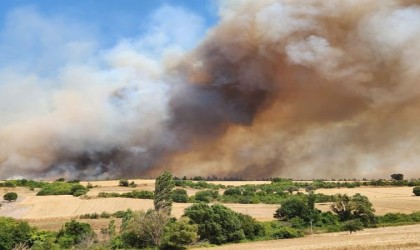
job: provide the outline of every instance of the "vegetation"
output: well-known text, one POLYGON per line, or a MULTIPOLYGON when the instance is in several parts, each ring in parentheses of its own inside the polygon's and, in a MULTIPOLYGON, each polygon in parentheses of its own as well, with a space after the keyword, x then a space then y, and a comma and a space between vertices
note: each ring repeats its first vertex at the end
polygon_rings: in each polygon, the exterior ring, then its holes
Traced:
POLYGON ((4 193, 3 199, 9 202, 14 201, 16 201, 18 197, 18 194, 14 192, 9 192, 5 194, 4 193))
POLYGON ((61 248, 69 248, 76 245, 81 243, 84 241, 95 237, 95 235, 92 229, 91 228, 90 224, 86 223, 78 222, 74 220, 70 220, 72 221, 65 223, 64 227, 58 232, 56 242, 57 240, 57 242, 61 248))
POLYGON ((363 223, 358 219, 354 219, 356 220, 352 220, 346 221, 343 225, 343 230, 348 231, 349 231, 351 235, 351 233, 354 232, 358 231, 363 230, 363 223))
POLYGON ((69 195, 78 196, 85 195, 89 190, 88 188, 78 183, 72 183, 59 181, 55 181, 57 182, 43 184, 41 190, 36 194, 40 196, 51 195, 69 195))
POLYGON ((238 242, 244 239, 254 239, 259 236, 264 236, 263 227, 259 225, 254 219, 234 212, 223 205, 217 204, 210 206, 203 203, 195 204, 185 210, 185 215, 190 218, 190 221, 198 225, 198 234, 201 240, 206 240, 213 244, 221 244, 231 242, 238 242))
POLYGON ((416 196, 420 196, 420 186, 417 186, 413 188, 413 192, 415 195, 416 196))
POLYGON ((172 191, 175 185, 174 184, 173 177, 171 173, 167 171, 164 172, 164 173, 157 178, 155 183, 154 202, 154 206, 156 211, 165 210, 169 215, 171 211, 172 201, 171 197, 172 191))
POLYGON ((139 190, 141 191, 135 190, 133 190, 133 191, 125 193, 120 194, 118 193, 112 193, 100 192, 98 195, 98 197, 104 198, 119 197, 129 198, 142 199, 154 199, 154 193, 150 191, 144 190, 139 190))
POLYGON ((20 243, 24 244, 29 243, 31 234, 33 229, 29 225, 27 222, 21 222, 10 218, 0 217, 0 250, 6 250, 11 249, 20 243))

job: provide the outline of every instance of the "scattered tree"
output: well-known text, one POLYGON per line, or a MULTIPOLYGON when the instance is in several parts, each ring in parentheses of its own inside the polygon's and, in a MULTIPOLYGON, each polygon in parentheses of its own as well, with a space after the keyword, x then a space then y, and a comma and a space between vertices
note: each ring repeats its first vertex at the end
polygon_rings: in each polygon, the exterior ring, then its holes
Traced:
POLYGON ((15 201, 17 200, 18 196, 18 194, 14 192, 10 192, 6 193, 3 197, 5 201, 6 199, 8 202, 15 201))
POLYGON ((27 222, 19 221, 15 220, 11 218, 0 217, 0 249, 4 250, 11 249, 16 245, 20 243, 25 244, 30 240, 31 234, 32 229, 27 222))
POLYGON ((198 233, 201 240, 207 240, 213 244, 221 244, 231 242, 238 242, 246 237, 241 225, 241 222, 236 213, 230 209, 220 204, 216 204, 210 207, 209 205, 202 203, 198 204, 195 204, 185 210, 185 215, 189 217, 193 223, 198 224, 198 233))
POLYGON ((404 179, 404 175, 402 174, 398 173, 396 174, 392 174, 391 176, 392 180, 398 181, 402 181, 404 179))
POLYGON ((172 205, 171 193, 175 185, 174 184, 173 177, 171 173, 167 171, 164 172, 164 173, 157 178, 155 183, 154 200, 154 206, 156 211, 164 210, 169 214, 170 214, 172 205))
POLYGON ((363 224, 364 226, 368 226, 372 225, 376 223, 374 213, 375 210, 373 208, 367 197, 357 193, 354 196, 350 197, 344 194, 340 194, 336 195, 336 200, 331 206, 332 211, 336 213, 339 217, 341 221, 346 221, 355 219, 359 219, 363 224))
POLYGON ((295 217, 304 218, 306 219, 308 214, 308 208, 306 203, 301 199, 297 197, 291 197, 286 199, 281 203, 281 208, 277 209, 274 215, 274 218, 276 218, 280 220, 289 220, 295 217))

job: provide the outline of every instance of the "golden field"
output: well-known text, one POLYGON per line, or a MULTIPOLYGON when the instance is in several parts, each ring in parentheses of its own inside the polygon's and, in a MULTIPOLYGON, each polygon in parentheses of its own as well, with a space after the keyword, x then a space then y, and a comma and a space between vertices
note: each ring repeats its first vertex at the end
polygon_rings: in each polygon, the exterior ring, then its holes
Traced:
MULTIPOLYGON (((101 192, 113 192, 122 193, 134 190, 154 191, 154 180, 133 180, 137 184, 137 188, 122 187, 118 186, 118 181, 91 181, 95 187, 90 190, 85 198, 75 197, 69 195, 51 196, 36 196, 37 190, 31 191, 26 188, 0 188, 0 196, 9 191, 17 192, 19 196, 18 201, 10 203, 3 201, 0 210, 0 216, 7 216, 25 220, 41 229, 52 230, 58 230, 71 218, 78 218, 81 214, 91 213, 114 212, 127 209, 138 210, 145 210, 153 208, 153 201, 144 199, 116 198, 98 198, 97 195, 101 192)), ((420 249, 420 225, 387 228, 369 229, 350 235, 345 232, 313 235, 304 238, 285 240, 258 242, 221 246, 213 249, 343 249, 353 250, 358 249, 420 249)), ((352 188, 319 189, 315 192, 330 194, 344 193, 350 195, 360 193, 368 197, 376 210, 376 215, 382 215, 389 212, 409 213, 420 210, 420 197, 413 196, 412 187, 359 187, 352 188)), ((260 221, 266 221, 273 220, 273 214, 279 205, 259 204, 223 204, 235 211, 250 215, 260 221)), ((172 215, 179 218, 184 213, 184 209, 192 204, 186 203, 173 203, 172 215)), ((97 232, 108 225, 109 219, 98 219, 94 220, 87 220, 97 232)), ((268 182, 218 182, 209 183, 237 186, 247 184, 260 184, 268 182)), ((329 203, 317 204, 318 208, 324 211, 329 210, 329 203)), ((198 190, 186 188, 189 195, 193 194, 198 190)), ((116 219, 117 226, 121 223, 120 219, 116 219)), ((83 186, 88 182, 81 182, 83 186)))

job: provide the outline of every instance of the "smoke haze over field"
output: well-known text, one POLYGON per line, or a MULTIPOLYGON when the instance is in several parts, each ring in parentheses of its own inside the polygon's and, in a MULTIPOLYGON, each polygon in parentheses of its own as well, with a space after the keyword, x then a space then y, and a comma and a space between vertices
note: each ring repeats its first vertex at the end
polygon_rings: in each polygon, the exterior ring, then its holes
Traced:
POLYGON ((279 175, 297 178, 314 178, 387 177, 395 171, 417 178, 420 162, 420 115, 420 3, 416 1, 381 1, 371 0, 349 1, 301 0, 230 0, 219 2, 220 22, 205 34, 203 20, 198 16, 182 8, 164 5, 154 13, 149 21, 149 30, 144 36, 121 39, 114 47, 104 50, 97 48, 95 39, 86 32, 82 39, 74 32, 85 29, 55 16, 52 21, 30 8, 19 9, 8 16, 8 25, 0 35, 0 52, 6 41, 15 41, 17 33, 32 30, 44 49, 35 57, 8 64, 0 69, 0 177, 50 177, 65 175, 71 178, 100 178, 126 176, 154 176, 167 168, 177 175, 204 175, 237 176, 244 178, 262 178, 279 175), (62 26, 67 27, 67 34, 57 35, 62 26), (21 22, 23 16, 32 18, 30 24, 21 22), (56 71, 50 71, 51 65, 61 65, 56 71))

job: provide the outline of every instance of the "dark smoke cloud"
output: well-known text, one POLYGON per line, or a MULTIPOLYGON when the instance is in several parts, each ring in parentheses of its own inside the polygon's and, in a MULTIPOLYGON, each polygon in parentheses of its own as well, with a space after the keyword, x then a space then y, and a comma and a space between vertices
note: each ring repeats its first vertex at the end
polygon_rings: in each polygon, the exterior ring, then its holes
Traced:
POLYGON ((89 87, 68 87, 54 94, 54 110, 42 116, 31 114, 20 119, 0 123, 0 175, 5 176, 42 176, 67 175, 85 178, 100 178, 120 176, 153 176, 168 168, 178 175, 218 175, 248 178, 263 178, 278 175, 298 178, 345 177, 386 177, 394 170, 414 177, 419 164, 420 135, 417 131, 420 107, 418 80, 420 76, 420 4, 415 1, 369 1, 273 0, 261 1, 237 0, 220 2, 220 23, 210 31, 198 47, 187 53, 168 52, 160 63, 151 61, 126 44, 120 45, 107 54, 111 66, 124 69, 118 83, 103 87, 101 83, 115 81, 111 73, 70 68, 62 77, 64 82, 71 82, 79 76, 91 79, 89 87))

